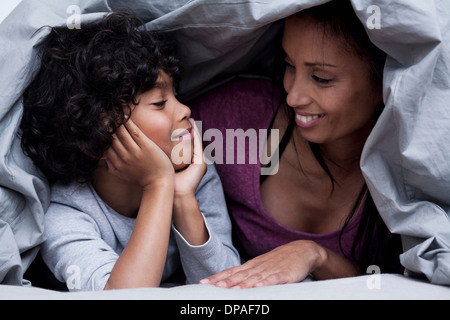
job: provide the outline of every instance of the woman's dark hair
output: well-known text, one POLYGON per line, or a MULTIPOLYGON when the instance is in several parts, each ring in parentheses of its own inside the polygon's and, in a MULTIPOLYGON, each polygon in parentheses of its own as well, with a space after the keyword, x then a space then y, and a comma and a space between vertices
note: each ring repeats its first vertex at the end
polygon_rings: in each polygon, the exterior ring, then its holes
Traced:
POLYGON ((313 7, 299 12, 297 15, 301 17, 310 17, 314 19, 318 27, 323 33, 324 38, 328 37, 344 39, 341 43, 344 50, 351 54, 355 54, 362 59, 367 61, 370 67, 370 74, 374 84, 381 84, 384 66, 386 58, 386 54, 371 42, 363 25, 355 13, 349 0, 334 0, 322 5, 313 7))
MULTIPOLYGON (((363 210, 358 230, 352 248, 352 257, 347 257, 357 262, 362 273, 366 272, 369 265, 377 265, 384 272, 400 272, 399 256, 401 252, 401 245, 400 236, 391 234, 383 221, 367 188, 365 183, 341 230, 339 238, 342 253, 343 251, 341 243, 343 233, 348 224, 359 208, 363 205, 363 210)), ((381 87, 384 65, 386 58, 386 54, 371 42, 362 23, 360 22, 348 0, 335 0, 322 5, 310 8, 297 13, 298 17, 311 17, 323 33, 324 38, 329 37, 342 39, 343 50, 356 55, 367 62, 370 68, 370 74, 373 85, 381 87)), ((334 189, 336 182, 322 154, 320 145, 310 142, 310 147, 316 159, 328 176, 334 189)), ((295 125, 292 108, 286 108, 290 118, 290 122, 280 145, 280 149, 287 145, 295 125)), ((373 117, 378 118, 384 106, 381 100, 379 106, 373 117)), ((286 100, 286 92, 283 92, 282 100, 286 100)))
POLYGON ((173 42, 154 32, 147 31, 144 24, 128 9, 119 9, 108 14, 100 21, 82 25, 80 29, 71 30, 65 27, 52 27, 50 33, 39 45, 41 64, 40 70, 25 92, 23 98, 24 111, 20 127, 22 132, 22 148, 51 183, 56 182, 67 183, 74 180, 81 182, 88 182, 99 160, 111 145, 112 135, 125 121, 124 116, 132 111, 130 105, 138 105, 137 96, 155 86, 160 71, 164 71, 173 78, 174 86, 179 82, 180 65, 173 42))

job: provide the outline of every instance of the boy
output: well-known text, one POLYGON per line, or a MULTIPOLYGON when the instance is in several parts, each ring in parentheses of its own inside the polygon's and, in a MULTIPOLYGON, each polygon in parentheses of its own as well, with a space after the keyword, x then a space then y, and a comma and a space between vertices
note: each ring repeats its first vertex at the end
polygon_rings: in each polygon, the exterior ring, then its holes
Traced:
POLYGON ((58 280, 67 282, 75 267, 80 273, 79 285, 68 289, 97 290, 159 285, 173 274, 181 261, 188 283, 196 283, 204 277, 239 264, 239 256, 231 241, 231 227, 219 178, 213 166, 205 164, 200 137, 188 108, 177 100, 175 90, 180 71, 179 62, 170 46, 152 33, 142 29, 143 23, 125 9, 108 14, 101 22, 85 25, 79 31, 55 27, 41 45, 43 66, 24 94, 24 113, 21 125, 23 149, 51 182, 52 197, 50 206, 45 216, 45 234, 47 239, 42 246, 43 259, 58 280))

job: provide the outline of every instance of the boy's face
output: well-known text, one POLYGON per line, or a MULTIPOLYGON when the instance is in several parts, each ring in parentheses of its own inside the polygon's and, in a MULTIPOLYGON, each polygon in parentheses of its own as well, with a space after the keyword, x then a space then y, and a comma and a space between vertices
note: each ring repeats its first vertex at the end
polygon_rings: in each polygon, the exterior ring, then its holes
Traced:
POLYGON ((172 78, 161 70, 155 87, 141 94, 137 98, 138 104, 133 110, 131 114, 131 119, 140 129, 143 133, 163 150, 172 162, 175 170, 179 170, 185 167, 191 162, 193 150, 193 129, 189 120, 191 112, 189 108, 181 103, 177 100, 173 86, 172 78))

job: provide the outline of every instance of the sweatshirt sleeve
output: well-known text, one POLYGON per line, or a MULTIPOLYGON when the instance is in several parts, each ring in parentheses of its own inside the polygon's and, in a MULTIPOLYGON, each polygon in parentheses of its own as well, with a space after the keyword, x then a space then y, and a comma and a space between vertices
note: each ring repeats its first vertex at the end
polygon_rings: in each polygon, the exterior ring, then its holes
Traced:
POLYGON ((204 278, 217 273, 225 269, 236 266, 240 264, 240 257, 232 242, 231 223, 226 204, 221 182, 214 165, 210 164, 207 167, 207 171, 196 191, 196 197, 209 234, 209 239, 203 245, 197 246, 190 245, 173 225, 175 237, 179 250, 182 264, 186 277, 187 283, 197 283, 204 278))
POLYGON ((118 257, 117 253, 103 240, 97 225, 93 219, 87 214, 67 205, 53 203, 50 207, 45 216, 46 239, 41 248, 42 256, 46 264, 58 280, 65 283, 70 291, 94 291, 103 290, 116 261, 118 257))

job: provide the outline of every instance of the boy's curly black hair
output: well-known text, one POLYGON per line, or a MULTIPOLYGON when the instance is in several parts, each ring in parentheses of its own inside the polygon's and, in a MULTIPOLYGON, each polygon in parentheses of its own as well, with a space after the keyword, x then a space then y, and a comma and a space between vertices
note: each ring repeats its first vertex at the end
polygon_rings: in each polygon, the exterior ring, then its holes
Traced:
POLYGON ((111 145, 112 135, 124 121, 125 112, 131 112, 130 104, 138 105, 137 95, 150 89, 154 86, 161 70, 172 76, 175 87, 179 81, 180 65, 173 42, 154 32, 147 31, 143 23, 128 9, 120 9, 107 14, 101 21, 82 25, 81 29, 70 30, 65 27, 55 27, 39 46, 42 63, 38 74, 26 90, 23 97, 24 112, 20 127, 22 134, 22 148, 47 178, 50 183, 56 182, 67 183, 74 180, 81 182, 88 182, 99 160, 111 145))

